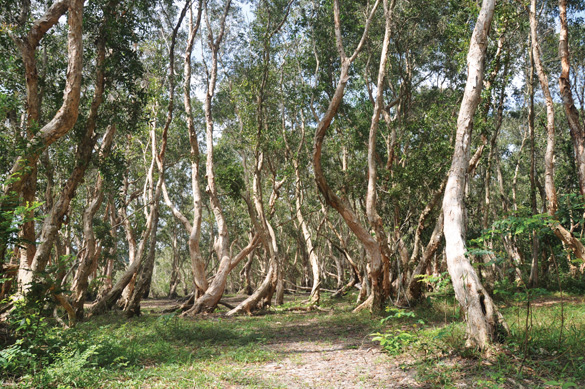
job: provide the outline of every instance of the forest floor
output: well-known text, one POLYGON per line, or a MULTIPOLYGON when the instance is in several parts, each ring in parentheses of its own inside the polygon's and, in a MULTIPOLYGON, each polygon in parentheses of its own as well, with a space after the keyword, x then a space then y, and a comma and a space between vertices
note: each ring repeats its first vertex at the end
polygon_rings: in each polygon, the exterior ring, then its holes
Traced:
MULTIPOLYGON (((288 296, 284 305, 253 316, 224 317, 225 307, 213 314, 184 318, 163 311, 178 302, 171 300, 145 300, 142 306, 142 316, 128 320, 120 311, 95 317, 60 336, 68 341, 57 359, 34 375, 3 384, 24 387, 154 388, 430 388, 456 387, 483 388, 554 388, 585 387, 585 300, 576 296, 561 301, 557 296, 542 297, 533 303, 528 318, 531 324, 529 338, 525 338, 526 306, 520 301, 501 307, 513 333, 488 355, 464 348, 464 328, 457 303, 450 297, 434 297, 414 310, 389 310, 386 318, 373 316, 367 312, 352 313, 355 295, 333 300, 324 295, 320 310, 306 310, 301 301, 307 296, 288 296), (559 334, 561 307, 565 330, 559 334)), ((224 301, 233 305, 244 296, 228 296, 224 301)))
MULTIPOLYGON (((293 300, 286 305, 286 311, 268 313, 270 324, 265 333, 265 338, 260 338, 257 347, 270 353, 273 357, 266 361, 257 363, 244 367, 240 372, 243 379, 253 385, 284 388, 368 388, 391 387, 421 387, 415 377, 415 370, 406 366, 410 362, 408 358, 393 358, 383 351, 378 342, 373 342, 370 335, 373 329, 371 323, 361 321, 340 321, 333 317, 336 313, 334 306, 322 311, 305 311, 291 306, 300 302, 293 300), (294 315, 294 320, 290 320, 290 315, 294 315)), ((161 309, 168 303, 170 307, 174 301, 152 300, 146 303, 145 308, 161 309)), ((231 304, 237 304, 241 298, 233 297, 224 300, 231 304)), ((244 387, 240 384, 225 382, 225 387, 244 387)), ((209 319, 214 320, 222 316, 212 315, 209 319)))
MULTIPOLYGON (((581 372, 581 380, 573 378, 570 368, 585 369, 582 358, 563 360, 565 364, 550 363, 547 359, 559 359, 558 352, 541 348, 548 346, 539 341, 537 333, 531 335, 536 342, 525 359, 515 352, 522 346, 509 341, 512 347, 498 347, 488 356, 463 348, 463 326, 460 322, 458 304, 453 300, 439 299, 430 305, 420 307, 415 311, 393 311, 395 317, 385 321, 366 312, 357 315, 352 313, 353 299, 335 300, 324 299, 323 309, 306 311, 301 303, 304 296, 288 296, 286 304, 254 317, 224 318, 221 311, 214 314, 187 320, 198 322, 204 320, 238 328, 238 321, 250 324, 255 328, 255 341, 249 344, 251 361, 234 358, 231 374, 219 374, 220 381, 205 383, 205 386, 233 388, 254 387, 289 388, 430 388, 449 387, 508 388, 558 387, 585 386, 581 372), (373 333, 389 334, 385 350, 378 341, 373 341, 373 333), (568 372, 551 372, 557 368, 568 372), (254 355, 263 355, 254 361, 254 355)), ((547 319, 534 314, 540 307, 558 309, 563 303, 569 317, 572 308, 583 308, 584 298, 577 296, 562 299, 552 295, 539 298, 532 302, 533 315, 529 319, 546 324, 547 319)), ((525 302, 518 301, 505 308, 511 328, 518 330, 525 318, 525 302)), ((144 308, 154 314, 174 302, 165 300, 151 300, 145 303, 144 308)), ((225 298, 226 303, 234 305, 241 301, 242 295, 225 298)), ((230 355, 230 345, 219 346, 219 353, 230 355)), ((559 319, 558 311, 546 313, 559 319)), ((577 321, 572 327, 584 325, 584 321, 577 321)), ((539 323, 533 323, 536 332, 539 323)))

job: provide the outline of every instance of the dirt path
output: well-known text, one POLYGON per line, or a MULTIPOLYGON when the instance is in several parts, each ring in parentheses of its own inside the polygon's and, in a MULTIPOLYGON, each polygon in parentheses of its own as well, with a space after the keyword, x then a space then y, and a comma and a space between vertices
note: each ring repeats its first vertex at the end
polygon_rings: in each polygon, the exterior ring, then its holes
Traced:
MULTIPOLYGON (((305 328, 301 328, 303 334, 287 340, 267 344, 265 347, 280 356, 277 361, 260 366, 255 369, 254 373, 261 375, 264 380, 275 382, 279 386, 290 388, 345 388, 420 387, 414 377, 414 371, 404 371, 399 368, 399 364, 386 354, 382 353, 379 346, 371 342, 369 336, 360 332, 358 328, 329 328, 311 329, 311 323, 307 323, 305 328)), ((286 326, 283 331, 288 332, 286 326)))
MULTIPOLYGON (((410 363, 402 355, 399 361, 382 351, 380 345, 371 341, 370 329, 362 323, 351 323, 336 321, 334 312, 328 313, 305 313, 301 312, 289 314, 300 319, 292 322, 279 322, 280 318, 275 319, 266 335, 267 339, 257 346, 275 355, 276 357, 265 363, 251 364, 241 373, 249 377, 251 382, 261 382, 277 388, 414 388, 424 387, 417 383, 414 369, 400 369, 401 364, 410 363)), ((177 301, 164 299, 154 300, 149 299, 142 302, 143 309, 154 313, 175 305, 177 301)), ((238 304, 242 297, 223 299, 230 304, 238 304)))
MULTIPOLYGON (((396 357, 384 352, 378 342, 372 342, 371 333, 377 331, 372 323, 373 318, 352 316, 346 308, 340 304, 318 311, 298 311, 292 312, 288 309, 273 310, 252 318, 244 316, 224 318, 221 311, 192 320, 230 321, 237 337, 239 326, 253 328, 254 341, 250 344, 258 351, 266 351, 271 356, 262 362, 248 362, 232 364, 229 370, 237 375, 237 379, 221 379, 220 387, 239 388, 389 388, 492 387, 504 388, 542 387, 542 382, 529 366, 523 366, 525 377, 517 378, 517 365, 512 366, 514 371, 501 372, 497 367, 498 360, 465 358, 456 353, 431 351, 434 355, 425 357, 414 353, 425 353, 425 350, 405 350, 396 357)), ((147 300, 143 302, 144 310, 155 314, 176 303, 172 300, 147 300)), ((233 305, 242 300, 242 296, 226 298, 226 302, 233 305)))

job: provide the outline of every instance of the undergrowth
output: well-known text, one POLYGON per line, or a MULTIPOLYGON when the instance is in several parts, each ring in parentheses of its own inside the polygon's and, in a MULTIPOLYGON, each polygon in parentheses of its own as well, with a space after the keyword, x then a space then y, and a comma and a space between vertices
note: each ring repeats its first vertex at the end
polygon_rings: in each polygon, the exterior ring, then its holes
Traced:
MULTIPOLYGON (((6 386, 45 388, 58 387, 116 388, 149 386, 154 387, 279 387, 277 377, 272 381, 254 372, 255 367, 278 361, 284 355, 276 353, 269 345, 276 343, 314 340, 336 342, 356 334, 371 334, 403 369, 415 372, 417 381, 425 387, 452 387, 464 383, 483 388, 520 387, 583 387, 585 383, 585 314, 582 297, 569 297, 562 308, 564 318, 562 332, 560 322, 561 308, 559 296, 552 294, 531 300, 530 313, 526 315, 528 301, 518 294, 502 310, 512 333, 488 355, 464 347, 464 327, 459 307, 452 296, 433 296, 413 310, 389 309, 384 317, 373 317, 365 311, 356 315, 351 312, 355 296, 333 299, 323 296, 322 311, 294 312, 272 309, 260 315, 226 318, 218 314, 183 319, 176 314, 148 313, 140 317, 128 320, 119 311, 93 318, 72 329, 61 329, 45 317, 24 317, 12 324, 17 325, 19 340, 0 351, 0 382, 6 386)), ((299 306, 301 299, 288 305, 299 306)))
POLYGON ((513 299, 514 303, 501 309, 511 330, 510 335, 487 353, 465 347, 465 326, 461 319, 458 305, 453 297, 440 297, 426 303, 413 310, 387 309, 388 315, 381 321, 386 328, 370 335, 390 354, 396 356, 407 355, 416 362, 403 364, 404 369, 416 368, 418 381, 432 387, 451 387, 468 377, 475 377, 472 384, 476 387, 487 388, 516 387, 522 386, 560 388, 585 387, 585 306, 581 298, 570 297, 561 305, 560 297, 547 293, 538 293, 534 300, 519 292, 513 299), (564 318, 561 322, 561 312, 564 318))

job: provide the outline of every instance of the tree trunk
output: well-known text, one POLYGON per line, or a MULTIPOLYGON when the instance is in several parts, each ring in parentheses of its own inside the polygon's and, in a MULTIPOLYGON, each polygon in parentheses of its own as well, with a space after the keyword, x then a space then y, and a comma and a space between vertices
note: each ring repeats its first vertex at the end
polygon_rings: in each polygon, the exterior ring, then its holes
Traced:
POLYGON ((200 156, 197 134, 195 128, 191 104, 191 57, 196 35, 199 29, 202 11, 202 0, 199 0, 197 16, 194 25, 192 9, 190 9, 189 37, 184 57, 184 102, 191 152, 190 156, 191 160, 191 181, 193 200, 193 218, 192 225, 182 213, 174 206, 169 198, 166 188, 163 182, 163 193, 165 202, 171 209, 174 215, 185 227, 189 236, 188 241, 188 245, 191 262, 191 266, 195 287, 200 295, 204 293, 208 286, 205 270, 205 264, 201 255, 200 248, 201 223, 202 219, 202 202, 199 178, 200 156))
POLYGON ((472 35, 467 59, 468 69, 468 76, 465 90, 458 117, 454 154, 443 201, 444 219, 444 230, 448 271, 452 280, 456 297, 465 312, 467 324, 467 345, 481 348, 485 348, 494 340, 498 323, 501 319, 496 306, 480 281, 466 254, 465 229, 465 213, 464 196, 468 166, 473 119, 480 100, 484 73, 484 64, 489 30, 494 12, 495 0, 484 0, 472 35))
POLYGON ((575 156, 575 160, 581 196, 585 197, 585 133, 579 117, 579 112, 575 106, 570 83, 570 61, 568 41, 567 4, 567 0, 559 0, 560 20, 559 49, 559 55, 561 59, 561 74, 559 78, 559 83, 560 93, 562 98, 574 148, 575 156))
POLYGON ((243 287, 239 292, 250 296, 253 292, 251 277, 251 271, 254 255, 254 250, 248 254, 248 260, 240 272, 240 276, 243 287))
MULTIPOLYGON (((507 82, 505 82, 501 85, 501 89, 497 106, 495 129, 491 137, 489 144, 489 150, 484 181, 484 205, 482 223, 482 230, 487 231, 489 227, 489 223, 491 203, 491 188, 492 170, 494 166, 494 161, 495 155, 498 151, 497 145, 497 141, 503 120, 503 115, 507 82)), ((491 294, 496 278, 496 265, 495 263, 496 257, 493 251, 493 241, 491 238, 486 241, 486 245, 489 253, 483 256, 485 276, 487 287, 491 294)), ((500 57, 498 56, 496 69, 489 75, 492 80, 496 77, 499 69, 500 57)), ((503 73, 503 77, 506 81, 509 67, 507 61, 506 62, 503 73)), ((504 35, 502 34, 498 42, 498 53, 501 53, 501 49, 504 35)), ((489 112, 489 106, 491 106, 491 98, 489 98, 484 110, 486 116, 489 112)))
POLYGON ((187 11, 191 3, 190 1, 186 1, 171 35, 171 43, 169 49, 169 99, 166 118, 162 132, 160 150, 157 151, 155 124, 151 127, 152 153, 152 157, 158 168, 159 176, 153 196, 152 191, 152 185, 155 183, 151 181, 149 192, 150 214, 152 227, 150 232, 150 236, 148 253, 145 260, 138 269, 135 287, 124 309, 127 316, 131 317, 140 315, 140 303, 143 297, 148 295, 151 283, 155 260, 160 201, 165 174, 165 167, 164 165, 168 134, 169 129, 173 119, 174 105, 174 88, 175 84, 174 61, 174 51, 178 32, 187 11))
POLYGON ((108 207, 109 211, 110 224, 113 226, 110 231, 110 234, 114 243, 114 244, 110 249, 103 273, 104 279, 103 283, 97 295, 95 300, 99 300, 112 289, 112 280, 114 264, 114 258, 116 258, 117 252, 117 227, 116 229, 117 220, 115 214, 115 208, 113 199, 110 198, 108 207))
MULTIPOLYGON (((536 169, 535 146, 535 125, 534 120, 535 116, 534 109, 534 66, 533 51, 529 49, 529 59, 530 61, 528 91, 529 98, 528 115, 528 123, 530 143, 530 195, 531 211, 533 215, 538 214, 536 190, 536 177, 537 173, 536 169)), ((533 231, 532 236, 532 254, 531 269, 529 279, 529 285, 532 287, 538 287, 538 270, 539 248, 539 243, 536 231, 533 231)))
POLYGON ((227 226, 218 195, 215 179, 213 151, 213 137, 214 123, 212 113, 212 101, 214 94, 217 77, 218 57, 220 46, 224 35, 226 18, 232 1, 228 0, 225 5, 217 37, 214 37, 207 10, 207 2, 203 3, 208 34, 208 45, 211 51, 211 66, 207 82, 207 91, 205 99, 206 136, 207 150, 207 163, 206 167, 207 181, 207 192, 209 196, 211 208, 213 212, 217 226, 217 236, 214 243, 215 250, 219 259, 219 266, 212 282, 204 294, 195 301, 192 308, 185 312, 183 315, 214 311, 224 292, 229 273, 258 243, 258 235, 254 236, 250 243, 239 254, 232 258, 229 247, 229 236, 227 226))
MULTIPOLYGON (((71 130, 77 119, 80 98, 82 71, 82 34, 83 0, 59 1, 53 4, 41 18, 35 21, 25 38, 14 38, 21 50, 26 73, 27 103, 27 130, 29 137, 25 153, 16 160, 9 174, 13 178, 3 187, 4 199, 0 209, 11 209, 17 205, 21 195, 23 204, 31 207, 35 199, 36 185, 36 166, 38 158, 51 144, 71 130), (32 136, 32 129, 39 126, 40 110, 40 98, 38 92, 38 75, 35 56, 39 41, 67 10, 69 12, 68 21, 69 28, 68 37, 68 66, 62 106, 52 119, 32 136)), ((26 246, 21 251, 21 269, 19 269, 19 288, 25 292, 33 279, 33 263, 36 256, 34 222, 30 221, 23 225, 21 236, 26 246)), ((0 242, 7 242, 4 236, 7 232, 3 228, 0 232, 0 242)), ((0 247, 0 253, 5 253, 5 247, 0 247)), ((43 268, 42 263, 39 269, 43 268)))
POLYGON ((417 266, 412 273, 406 288, 406 292, 407 300, 410 302, 418 300, 422 295, 422 283, 418 276, 426 274, 426 272, 431 260, 437 251, 440 245, 442 234, 443 236, 444 216, 442 210, 441 210, 430 239, 419 261, 417 266))
POLYGON ((103 191, 102 189, 103 181, 100 175, 93 191, 94 197, 90 199, 90 203, 83 213, 82 222, 83 228, 84 246, 85 250, 81 254, 79 260, 79 264, 74 277, 71 288, 72 294, 71 299, 72 305, 76 312, 76 316, 79 321, 83 318, 83 305, 86 299, 86 294, 89 283, 88 279, 91 269, 91 265, 96 259, 96 240, 93 228, 93 218, 102 203, 103 197, 103 191))
POLYGON ((297 220, 301 228, 303 248, 304 246, 308 254, 312 272, 312 280, 313 282, 311 292, 309 299, 309 304, 319 304, 320 298, 320 287, 321 283, 320 274, 319 262, 313 243, 310 231, 302 213, 303 194, 301 185, 300 170, 298 160, 293 158, 293 164, 295 171, 295 211, 297 220))
POLYGON ((169 291, 167 295, 169 299, 173 299, 177 297, 177 292, 176 292, 179 281, 179 267, 180 267, 177 238, 177 230, 173 229, 171 240, 172 252, 172 256, 171 273, 169 283, 169 291))
MULTIPOLYGON (((544 97, 546 102, 547 114, 547 145, 545 155, 545 189, 547 201, 547 210, 549 215, 554 219, 558 208, 558 201, 554 181, 554 159, 555 137, 554 108, 554 104, 549 90, 548 79, 541 61, 540 47, 537 34, 536 5, 536 0, 531 0, 530 19, 531 39, 534 63, 544 97)), ((565 245, 571 249, 576 257, 585 261, 585 246, 557 221, 553 221, 552 229, 555 234, 565 245)), ((563 76, 567 62, 565 57, 560 82, 563 84, 564 102, 567 102, 567 83, 564 81, 563 76)), ((558 50, 563 51, 562 46, 563 33, 561 33, 561 43, 558 50)))
POLYGON ((225 316, 232 316, 242 312, 246 312, 247 314, 251 314, 253 310, 255 310, 259 302, 264 299, 271 294, 272 285, 274 281, 276 269, 271 259, 265 278, 260 286, 256 290, 256 291, 245 300, 236 307, 228 312, 225 316))
MULTIPOLYGON (((129 266, 110 290, 93 304, 89 310, 89 315, 97 315, 105 312, 112 308, 126 291, 127 297, 122 305, 124 306, 132 294, 134 287, 127 289, 128 285, 135 280, 135 276, 139 268, 143 258, 147 242, 153 226, 153 220, 154 214, 152 211, 146 215, 145 227, 141 237, 140 243, 137 244, 132 227, 125 208, 129 204, 125 203, 120 210, 124 225, 129 248, 128 254, 129 256, 129 266)), ((152 166, 148 175, 147 180, 152 181, 152 166)), ((128 181, 126 180, 124 188, 125 193, 128 189, 128 181)))
POLYGON ((128 300, 124 309, 126 316, 131 317, 141 315, 140 304, 143 297, 148 295, 151 283, 154 266, 156 250, 158 222, 159 222, 159 209, 163 178, 163 173, 162 171, 156 186, 152 207, 151 205, 152 223, 148 252, 144 261, 140 261, 142 265, 137 269, 136 283, 131 296, 128 300))
POLYGON ((358 46, 350 57, 345 56, 341 34, 341 26, 339 6, 339 1, 334 0, 334 18, 337 49, 341 60, 341 69, 335 92, 330 101, 326 112, 317 125, 314 139, 313 156, 313 164, 316 183, 326 202, 338 212, 365 248, 371 264, 371 273, 373 288, 372 298, 366 302, 370 309, 377 311, 382 309, 383 299, 381 281, 382 258, 381 249, 378 243, 361 224, 350 205, 337 196, 329 186, 322 170, 321 160, 323 143, 326 133, 343 99, 345 88, 349 79, 349 68, 361 50, 367 36, 372 18, 379 4, 379 0, 375 3, 365 24, 365 28, 358 46))
MULTIPOLYGON (((385 31, 378 72, 377 87, 376 95, 373 114, 371 120, 368 142, 368 181, 366 199, 366 213, 369 224, 375 232, 379 247, 381 251, 387 248, 388 239, 384 228, 382 220, 378 213, 376 208, 377 196, 376 185, 377 177, 376 154, 376 140, 380 117, 384 108, 384 86, 385 76, 387 71, 386 66, 391 35, 392 14, 397 0, 390 0, 390 5, 387 0, 383 1, 385 25, 385 31)), ((370 264, 370 277, 372 281, 373 300, 373 304, 374 309, 381 308, 388 296, 389 290, 385 290, 384 286, 387 273, 384 268, 388 261, 389 253, 385 254, 381 252, 381 261, 372 261, 370 264)))

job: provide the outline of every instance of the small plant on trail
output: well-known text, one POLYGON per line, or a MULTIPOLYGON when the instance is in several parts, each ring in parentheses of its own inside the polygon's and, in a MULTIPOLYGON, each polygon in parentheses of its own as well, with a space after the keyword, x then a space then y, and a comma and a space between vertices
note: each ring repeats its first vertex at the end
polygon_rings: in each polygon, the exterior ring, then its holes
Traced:
POLYGON ((384 333, 379 332, 371 334, 373 336, 372 340, 379 342, 386 352, 392 355, 398 355, 402 353, 409 346, 416 343, 418 339, 417 335, 409 332, 398 329, 394 329, 396 330, 391 330, 384 333))
MULTIPOLYGON (((391 329, 385 332, 380 332, 372 333, 371 336, 373 336, 372 340, 379 342, 386 352, 392 355, 398 355, 405 351, 409 346, 419 344, 422 339, 419 335, 418 331, 419 327, 425 324, 423 320, 419 320, 412 325, 412 330, 408 331, 400 329, 391 329)), ((392 307, 389 307, 385 310, 391 314, 381 320, 381 323, 386 323, 393 320, 399 320, 405 318, 414 318, 417 316, 412 312, 392 307)))

